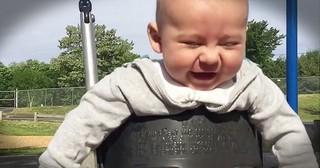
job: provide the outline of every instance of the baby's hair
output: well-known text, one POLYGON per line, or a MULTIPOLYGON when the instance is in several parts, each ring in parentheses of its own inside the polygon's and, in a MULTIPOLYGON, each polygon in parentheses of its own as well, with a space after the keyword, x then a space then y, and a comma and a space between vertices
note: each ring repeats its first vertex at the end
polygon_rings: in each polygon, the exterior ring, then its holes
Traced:
POLYGON ((160 9, 162 4, 161 1, 163 0, 157 0, 156 5, 156 14, 155 12, 156 16, 155 14, 156 21, 158 24, 160 17, 159 19, 160 15, 160 9))
MULTIPOLYGON (((161 14, 164 3, 164 1, 167 1, 165 0, 157 0, 156 5, 156 12, 155 14, 156 22, 159 24, 161 20, 161 14)), ((249 4, 248 0, 235 0, 238 1, 244 1, 246 6, 247 13, 249 13, 249 4)), ((248 18, 247 16, 246 21, 247 23, 248 18)), ((206 0, 208 1, 210 0, 206 0)), ((168 3, 170 3, 169 1, 168 3)))

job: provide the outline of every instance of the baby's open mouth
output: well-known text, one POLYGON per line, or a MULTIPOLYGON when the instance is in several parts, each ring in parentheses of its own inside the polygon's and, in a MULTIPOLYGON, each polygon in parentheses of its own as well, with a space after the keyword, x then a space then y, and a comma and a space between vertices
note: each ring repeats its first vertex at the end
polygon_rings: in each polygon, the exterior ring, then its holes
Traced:
POLYGON ((212 72, 191 72, 192 76, 197 79, 200 80, 212 80, 216 75, 216 73, 212 72))

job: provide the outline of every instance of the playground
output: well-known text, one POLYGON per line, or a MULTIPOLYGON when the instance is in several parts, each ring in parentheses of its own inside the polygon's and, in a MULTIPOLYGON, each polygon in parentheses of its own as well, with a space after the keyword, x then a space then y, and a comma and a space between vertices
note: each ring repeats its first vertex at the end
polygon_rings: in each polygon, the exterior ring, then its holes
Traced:
MULTIPOLYGON (((283 150, 289 153, 293 150, 278 145, 284 144, 279 136, 281 142, 277 145, 278 137, 267 133, 277 126, 270 128, 270 125, 281 123, 272 121, 273 115, 260 120, 251 116, 259 116, 259 110, 256 114, 256 109, 237 109, 226 112, 218 113, 233 104, 224 104, 220 107, 210 106, 206 103, 195 106, 185 108, 181 111, 176 110, 171 113, 152 116, 137 115, 128 110, 133 110, 136 100, 129 97, 124 98, 131 105, 125 113, 127 109, 117 111, 119 116, 130 114, 117 128, 108 128, 108 124, 104 125, 106 129, 97 130, 108 132, 108 137, 101 142, 85 143, 85 148, 94 148, 82 164, 82 168, 99 168, 130 167, 137 165, 148 167, 165 167, 175 165, 186 168, 202 165, 206 168, 211 167, 213 163, 218 167, 232 167, 240 165, 271 168, 278 167, 277 158, 272 154, 270 149, 265 149, 262 137, 267 138, 271 135, 270 143, 276 146, 273 150, 283 150), (269 126, 265 121, 270 121, 269 126), (225 159, 230 159, 226 163, 225 159)), ((297 144, 307 145, 305 153, 311 164, 316 164, 313 156, 312 147, 314 148, 317 161, 319 162, 319 146, 320 120, 314 118, 301 122, 299 117, 294 114, 299 112, 298 105, 298 86, 297 47, 297 19, 296 14, 297 2, 288 0, 287 5, 287 26, 287 30, 286 89, 285 94, 288 104, 284 103, 274 115, 280 118, 285 116, 293 122, 292 127, 297 126, 297 131, 287 132, 280 135, 286 138, 299 134, 304 140, 297 138, 297 144), (289 109, 285 113, 283 109, 289 109), (312 144, 310 145, 308 137, 312 144)), ((79 4, 84 61, 85 79, 85 88, 88 92, 98 81, 98 66, 93 29, 94 17, 91 13, 91 2, 80 0, 79 4)), ((24 113, 23 120, 32 120, 36 123, 47 120, 60 120, 70 125, 68 126, 62 124, 55 136, 70 135, 74 132, 79 131, 80 139, 88 130, 88 135, 94 131, 83 129, 75 131, 73 122, 68 116, 79 117, 79 122, 91 117, 85 110, 95 112, 96 108, 82 110, 78 105, 75 109, 58 117, 51 114, 40 114, 34 111, 32 115, 24 113), (74 129, 68 134, 64 134, 58 131, 70 130, 74 129)), ((44 151, 52 139, 52 135, 25 135, 21 136, 0 134, 0 149, 14 153, 14 149, 37 148, 44 151)), ((30 156, 0 156, 0 167, 14 168, 19 167, 37 167, 38 155, 30 156)), ((19 120, 18 115, 14 113, 1 111, 1 120, 19 120)), ((18 89, 12 92, 13 98, 2 100, 8 100, 14 102, 14 106, 18 107, 18 89)), ((273 113, 278 106, 271 108, 267 105, 260 109, 264 114, 273 113)), ((147 111, 161 111, 156 102, 149 104, 147 111)), ((281 90, 276 90, 274 96, 286 102, 281 90)), ((34 105, 29 91, 27 91, 30 108, 34 105)), ((73 88, 72 92, 71 105, 74 106, 79 101, 74 99, 73 88)), ((101 113, 90 113, 98 119, 101 113)), ((153 93, 158 94, 153 86, 149 86, 153 93)), ((272 96, 266 98, 266 102, 271 102, 272 96)), ((120 85, 121 95, 126 95, 120 85)), ((271 86, 264 93, 272 91, 271 86)), ((48 157, 47 153, 48 149, 42 156, 48 157)), ((47 104, 47 97, 45 96, 45 107, 47 104)), ((70 143, 59 143, 63 146, 70 143)), ((254 69, 253 74, 259 71, 254 69)), ((147 75, 145 81, 149 82, 147 75)), ((0 124, 10 123, 5 121, 0 124)), ((165 106, 168 110, 171 106, 165 106)), ((155 98, 154 102, 160 101, 155 98)), ((284 161, 279 159, 280 164, 284 161)), ((101 121, 95 120, 98 124, 101 121)), ((149 58, 145 58, 146 63, 149 58)), ((299 149, 294 152, 299 153, 299 149)), ((148 105, 149 101, 144 103, 148 105)), ((275 83, 280 82, 278 79, 275 83)))

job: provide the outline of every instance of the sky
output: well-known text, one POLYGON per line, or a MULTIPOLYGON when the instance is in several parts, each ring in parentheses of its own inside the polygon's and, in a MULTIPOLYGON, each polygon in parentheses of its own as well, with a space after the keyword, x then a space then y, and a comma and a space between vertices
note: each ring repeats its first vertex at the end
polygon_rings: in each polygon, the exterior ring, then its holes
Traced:
MULTIPOLYGON (((58 57, 60 53, 58 40, 67 35, 66 34, 65 26, 70 25, 77 26, 80 22, 80 13, 78 4, 79 0, 1 0, 0 13, 0 62, 7 66, 13 62, 22 62, 30 59, 34 59, 48 63, 54 58, 58 57)), ((106 29, 117 29, 117 35, 135 43, 133 52, 142 55, 148 55, 152 58, 160 58, 161 56, 153 52, 149 44, 146 31, 148 22, 154 20, 155 0, 91 0, 92 5, 92 9, 91 13, 95 15, 95 24, 102 24, 106 25, 106 29)), ((309 50, 314 49, 320 49, 320 0, 298 0, 298 53, 304 53, 309 50)), ((286 34, 286 0, 249 0, 250 6, 249 20, 253 19, 256 21, 266 20, 270 26, 280 30, 280 34, 286 34)), ((283 39, 283 44, 276 49, 273 53, 277 55, 282 55, 286 54, 286 39, 283 39)))

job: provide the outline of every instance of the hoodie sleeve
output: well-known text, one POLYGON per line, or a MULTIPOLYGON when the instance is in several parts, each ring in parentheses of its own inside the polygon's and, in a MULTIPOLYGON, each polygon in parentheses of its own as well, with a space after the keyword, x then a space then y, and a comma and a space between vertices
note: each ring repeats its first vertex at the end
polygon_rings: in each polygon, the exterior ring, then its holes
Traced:
POLYGON ((257 96, 252 105, 253 111, 251 118, 253 122, 261 132, 263 137, 268 145, 272 146, 272 151, 279 161, 279 167, 286 168, 318 168, 318 166, 311 143, 304 126, 300 118, 292 109, 287 102, 284 95, 277 85, 264 75, 260 73, 255 80, 256 90, 257 96))
POLYGON ((80 165, 92 149, 95 149, 104 139, 111 132, 122 124, 131 114, 131 110, 121 89, 118 85, 118 81, 123 80, 120 78, 125 78, 122 72, 120 73, 114 73, 105 77, 90 89, 82 98, 80 103, 76 108, 69 112, 64 120, 56 132, 53 138, 49 144, 46 151, 40 156, 39 161, 40 167, 68 167, 73 168, 80 167, 80 165))

